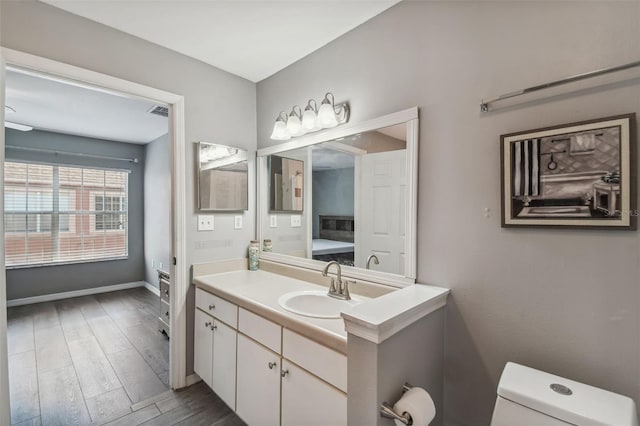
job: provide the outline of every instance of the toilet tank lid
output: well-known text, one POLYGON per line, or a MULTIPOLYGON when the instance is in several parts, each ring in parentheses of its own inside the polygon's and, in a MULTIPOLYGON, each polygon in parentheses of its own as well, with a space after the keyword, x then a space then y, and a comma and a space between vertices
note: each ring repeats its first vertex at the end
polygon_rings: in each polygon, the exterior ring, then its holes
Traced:
POLYGON ((505 367, 500 380, 497 393, 501 397, 571 424, 589 426, 593 425, 638 426, 638 422, 635 403, 630 398, 601 389, 517 364, 509 361, 505 367), (550 388, 554 384, 561 385, 571 390, 571 395, 559 393, 550 388))

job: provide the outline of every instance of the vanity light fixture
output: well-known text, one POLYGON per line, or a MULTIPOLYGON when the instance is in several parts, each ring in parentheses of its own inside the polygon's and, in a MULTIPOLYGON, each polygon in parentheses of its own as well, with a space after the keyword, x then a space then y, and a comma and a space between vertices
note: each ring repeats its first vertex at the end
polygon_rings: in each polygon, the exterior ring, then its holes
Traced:
POLYGON ((297 137, 326 128, 331 128, 347 122, 349 118, 350 111, 348 103, 335 105, 334 96, 331 92, 327 92, 318 109, 315 99, 310 99, 303 113, 299 105, 292 107, 291 113, 287 115, 284 111, 280 113, 275 121, 271 137, 272 140, 288 140, 292 137, 297 137))
POLYGON ((271 137, 272 140, 287 140, 291 137, 286 128, 287 120, 287 116, 286 112, 282 111, 278 116, 274 124, 273 131, 271 137))

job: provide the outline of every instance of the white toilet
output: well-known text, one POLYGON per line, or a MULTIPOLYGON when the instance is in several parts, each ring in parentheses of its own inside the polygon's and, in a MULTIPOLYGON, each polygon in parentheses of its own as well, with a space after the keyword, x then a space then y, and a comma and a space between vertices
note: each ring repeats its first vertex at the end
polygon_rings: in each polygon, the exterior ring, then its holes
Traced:
POLYGON ((564 426, 568 425, 589 426, 638 426, 636 407, 634 401, 627 397, 510 362, 505 365, 498 387, 497 396, 491 426, 564 426))

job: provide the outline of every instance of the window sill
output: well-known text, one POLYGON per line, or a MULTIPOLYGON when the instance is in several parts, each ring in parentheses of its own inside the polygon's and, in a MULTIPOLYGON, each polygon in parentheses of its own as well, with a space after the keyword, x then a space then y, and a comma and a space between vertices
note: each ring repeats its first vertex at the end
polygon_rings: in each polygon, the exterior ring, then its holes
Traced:
POLYGON ((128 260, 128 255, 124 256, 106 258, 85 260, 71 261, 67 261, 53 262, 34 264, 18 265, 6 266, 6 270, 23 269, 45 267, 63 266, 81 264, 106 262, 111 261, 128 260))

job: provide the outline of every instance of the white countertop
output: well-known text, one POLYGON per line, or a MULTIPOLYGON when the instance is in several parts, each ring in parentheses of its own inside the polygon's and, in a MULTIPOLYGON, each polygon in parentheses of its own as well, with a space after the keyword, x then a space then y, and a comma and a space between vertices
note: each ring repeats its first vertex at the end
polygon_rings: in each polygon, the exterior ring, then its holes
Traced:
MULTIPOLYGON (((343 319, 319 319, 295 314, 287 311, 280 306, 278 302, 279 297, 288 292, 304 290, 324 290, 328 288, 314 284, 261 270, 255 271, 240 270, 230 272, 194 277, 194 283, 198 287, 211 292, 229 301, 254 312, 297 332, 341 352, 346 354, 346 346, 347 336, 343 319)), ((358 295, 357 297, 366 301, 372 299, 358 295)))
POLYGON ((342 318, 332 319, 321 319, 294 314, 279 306, 278 300, 282 295, 293 291, 327 289, 326 287, 262 270, 252 271, 242 269, 234 271, 194 277, 193 282, 197 286, 242 307, 338 351, 346 354, 347 344, 347 332, 376 343, 380 343, 419 319, 445 306, 449 289, 422 284, 415 284, 389 293, 373 299, 358 295, 365 302, 346 309, 342 314, 342 318))

